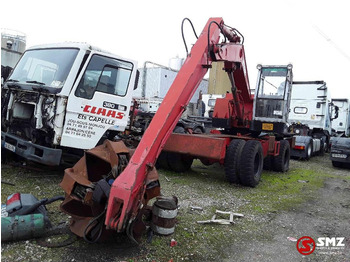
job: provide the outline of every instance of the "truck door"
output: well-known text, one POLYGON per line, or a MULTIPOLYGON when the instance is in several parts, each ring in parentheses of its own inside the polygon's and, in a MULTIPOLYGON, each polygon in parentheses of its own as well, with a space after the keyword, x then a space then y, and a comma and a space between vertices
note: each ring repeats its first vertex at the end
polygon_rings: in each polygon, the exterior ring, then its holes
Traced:
POLYGON ((127 124, 131 102, 136 73, 136 63, 98 52, 91 52, 88 60, 81 72, 69 96, 66 109, 66 113, 61 143, 62 146, 66 146, 83 149, 89 149, 94 147, 107 130, 124 131, 127 124))

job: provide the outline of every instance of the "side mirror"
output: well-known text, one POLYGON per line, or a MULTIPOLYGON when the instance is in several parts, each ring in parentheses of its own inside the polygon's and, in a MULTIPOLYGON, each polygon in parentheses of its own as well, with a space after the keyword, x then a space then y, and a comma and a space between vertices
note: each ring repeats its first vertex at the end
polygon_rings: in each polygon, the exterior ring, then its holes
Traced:
POLYGON ((334 111, 335 109, 334 117, 331 117, 331 121, 338 118, 339 114, 339 107, 334 105, 334 111))
POLYGON ((136 90, 137 89, 139 80, 140 72, 138 69, 136 72, 135 82, 133 90, 136 90))

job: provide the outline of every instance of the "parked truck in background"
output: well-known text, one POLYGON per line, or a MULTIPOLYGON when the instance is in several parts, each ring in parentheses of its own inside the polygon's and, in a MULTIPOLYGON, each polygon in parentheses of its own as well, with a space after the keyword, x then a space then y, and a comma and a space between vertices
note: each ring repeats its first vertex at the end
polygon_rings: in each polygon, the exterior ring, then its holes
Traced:
MULTIPOLYGON (((143 64, 143 67, 139 68, 140 75, 137 87, 133 93, 133 103, 137 109, 137 113, 133 119, 134 127, 140 128, 142 133, 145 131, 157 110, 162 102, 181 67, 181 63, 184 59, 176 58, 170 59, 170 66, 175 64, 175 68, 158 64, 153 62, 147 61, 143 64)), ((201 107, 197 106, 200 100, 201 94, 208 92, 208 80, 203 79, 200 83, 195 93, 191 99, 185 111, 182 115, 177 126, 183 128, 187 133, 191 130, 202 133, 206 131, 203 122, 197 120, 197 116, 201 116, 201 107), (186 116, 195 116, 190 119, 186 116)))
POLYGON ((226 95, 222 94, 204 94, 203 93, 202 98, 204 109, 204 117, 210 117, 210 119, 213 115, 215 105, 217 97, 218 98, 222 98, 226 95))
POLYGON ((339 99, 332 99, 332 104, 337 108, 338 112, 338 117, 332 120, 331 126, 335 133, 335 136, 342 136, 349 137, 350 135, 350 99, 343 98, 343 99, 337 98, 339 99))
POLYGON ((304 159, 308 159, 315 154, 322 154, 328 150, 331 136, 331 124, 333 108, 331 101, 330 94, 325 81, 293 81, 289 119, 289 132, 295 136, 295 146, 291 151, 291 156, 304 159))

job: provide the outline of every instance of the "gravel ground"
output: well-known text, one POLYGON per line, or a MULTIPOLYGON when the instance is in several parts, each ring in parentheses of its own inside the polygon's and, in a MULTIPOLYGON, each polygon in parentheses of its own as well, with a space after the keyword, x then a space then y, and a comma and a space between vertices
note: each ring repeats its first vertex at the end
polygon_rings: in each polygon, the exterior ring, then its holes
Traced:
MULTIPOLYGON (((180 174, 159 170, 163 195, 174 195, 178 197, 180 206, 175 233, 168 237, 154 236, 150 244, 144 236, 139 246, 132 245, 124 235, 116 235, 105 243, 89 244, 79 239, 69 246, 58 248, 41 247, 35 239, 1 244, 1 261, 154 261, 321 261, 350 261, 350 227, 349 219, 350 197, 350 170, 333 168, 327 155, 314 157, 309 161, 291 161, 290 172, 284 173, 264 172, 260 183, 255 189, 229 184, 224 180, 223 168, 215 165, 207 167, 195 161, 190 172, 180 174), (297 251, 296 242, 291 240, 298 239, 303 236, 309 236, 316 240, 320 237, 345 237, 345 247, 338 250, 316 250, 310 255, 303 256, 297 251), (210 219, 217 209, 224 211, 231 211, 245 214, 243 218, 235 218, 235 225, 201 225, 196 221, 210 219), (171 238, 177 241, 177 246, 170 247, 171 238), (203 210, 192 210, 190 206, 200 206, 203 210)), ((3 204, 8 195, 14 192, 33 193, 38 199, 64 194, 58 185, 62 178, 63 171, 38 171, 6 164, 1 165, 1 178, 3 182, 12 182, 15 186, 2 183, 1 199, 3 204)), ((68 218, 59 211, 59 202, 48 206, 50 220, 54 225, 67 222, 68 218)), ((52 237, 51 241, 61 242, 64 237, 52 237)))

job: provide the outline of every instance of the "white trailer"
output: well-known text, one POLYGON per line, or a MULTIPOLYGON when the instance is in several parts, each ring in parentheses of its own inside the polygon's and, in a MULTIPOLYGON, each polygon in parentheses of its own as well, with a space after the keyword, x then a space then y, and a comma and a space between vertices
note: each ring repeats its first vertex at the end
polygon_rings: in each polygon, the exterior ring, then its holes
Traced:
MULTIPOLYGON (((133 96, 140 104, 141 108, 146 111, 152 112, 156 112, 159 106, 163 99, 166 95, 176 76, 178 72, 178 70, 148 61, 146 61, 143 67, 139 69, 140 73, 140 77, 138 82, 137 89, 134 91, 133 96)), ((208 80, 202 80, 190 101, 193 104, 197 104, 199 98, 201 93, 206 94, 208 91, 208 80)))
POLYGON ((291 100, 289 118, 290 125, 289 130, 296 137, 295 147, 291 152, 291 156, 299 158, 308 159, 314 154, 322 154, 328 150, 329 143, 331 132, 331 116, 332 108, 330 94, 325 81, 293 81, 291 100))
POLYGON ((202 95, 202 99, 204 106, 205 110, 204 111, 204 117, 212 117, 212 116, 216 102, 216 99, 219 98, 223 98, 226 96, 222 94, 204 94, 202 95))
POLYGON ((332 121, 331 126, 332 124, 332 129, 336 132, 337 136, 350 136, 350 99, 344 99, 338 98, 336 99, 332 99, 332 102, 334 106, 338 108, 338 117, 332 121))

